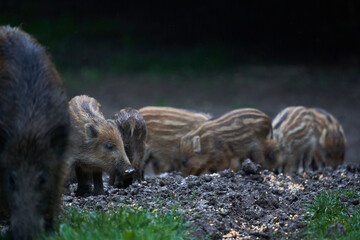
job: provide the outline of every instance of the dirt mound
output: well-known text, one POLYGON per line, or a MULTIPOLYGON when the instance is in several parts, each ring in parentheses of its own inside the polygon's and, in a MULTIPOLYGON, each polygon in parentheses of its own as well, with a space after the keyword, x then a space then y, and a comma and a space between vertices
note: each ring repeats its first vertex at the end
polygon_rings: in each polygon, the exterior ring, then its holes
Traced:
POLYGON ((147 208, 153 211, 167 212, 173 209, 182 213, 194 228, 193 235, 195 239, 235 239, 240 236, 246 239, 286 239, 301 238, 305 226, 304 217, 307 213, 303 209, 304 203, 311 202, 320 191, 330 189, 359 189, 359 168, 351 166, 341 166, 334 170, 327 168, 317 172, 310 172, 299 175, 290 175, 276 174, 267 170, 253 172, 253 167, 246 166, 239 173, 228 170, 208 175, 183 177, 178 173, 167 173, 157 176, 147 177, 145 182, 134 184, 125 189, 117 189, 105 184, 106 195, 77 198, 74 194, 75 184, 71 185, 69 193, 63 196, 64 207, 71 206, 82 208, 106 210, 115 206, 128 206, 134 208, 147 208))

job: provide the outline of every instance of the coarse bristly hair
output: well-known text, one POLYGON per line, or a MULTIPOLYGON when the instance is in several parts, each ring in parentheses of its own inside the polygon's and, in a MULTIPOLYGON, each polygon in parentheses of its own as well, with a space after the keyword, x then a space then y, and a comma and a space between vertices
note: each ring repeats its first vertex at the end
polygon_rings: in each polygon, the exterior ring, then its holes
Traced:
POLYGON ((345 154, 346 138, 343 130, 340 124, 331 114, 320 108, 309 108, 301 106, 291 106, 282 110, 273 120, 274 136, 279 144, 280 154, 278 160, 278 169, 289 173, 294 172, 298 172, 321 169, 325 166, 330 166, 334 167, 343 163, 345 154))
POLYGON ((59 202, 63 189, 68 152, 68 139, 70 127, 68 108, 66 97, 62 82, 48 55, 43 47, 32 37, 18 28, 7 26, 0 26, 0 177, 0 205, 6 215, 10 220, 12 235, 14 239, 30 239, 43 231, 52 229, 54 215, 59 208, 59 202))
POLYGON ((230 167, 236 170, 241 166, 241 162, 246 158, 250 158, 254 161, 263 165, 267 162, 265 160, 269 156, 276 152, 277 144, 272 138, 272 132, 271 119, 264 113, 256 109, 246 108, 242 109, 237 109, 229 112, 205 122, 201 126, 182 137, 180 144, 180 155, 182 159, 182 172, 184 176, 191 174, 196 175, 220 171, 230 167))
POLYGON ((138 110, 131 108, 124 108, 114 115, 113 119, 119 130, 123 139, 126 153, 134 169, 134 173, 133 177, 130 181, 126 181, 118 178, 115 184, 114 176, 110 176, 110 184, 114 184, 120 187, 125 187, 132 182, 138 181, 142 181, 144 178, 143 174, 144 166, 144 157, 146 145, 147 134, 147 130, 145 121, 143 117, 138 110))
POLYGON ((168 107, 147 106, 139 109, 139 113, 145 118, 148 135, 146 143, 145 160, 147 164, 151 164, 156 175, 162 172, 175 171, 179 171, 181 166, 181 160, 178 156, 179 146, 181 137, 200 126, 203 123, 211 118, 210 114, 203 113, 190 110, 168 107))
MULTIPOLYGON (((71 120, 72 136, 71 134, 72 154, 72 165, 78 170, 77 174, 78 186, 78 195, 86 194, 91 190, 85 190, 91 187, 86 186, 81 190, 84 181, 80 180, 79 175, 83 172, 91 174, 97 173, 102 176, 102 170, 110 174, 125 175, 134 171, 126 154, 122 137, 114 121, 105 119, 100 106, 97 100, 85 95, 75 97, 70 100, 69 105, 71 120)), ((103 185, 101 176, 94 178, 94 194, 103 194, 103 185)))

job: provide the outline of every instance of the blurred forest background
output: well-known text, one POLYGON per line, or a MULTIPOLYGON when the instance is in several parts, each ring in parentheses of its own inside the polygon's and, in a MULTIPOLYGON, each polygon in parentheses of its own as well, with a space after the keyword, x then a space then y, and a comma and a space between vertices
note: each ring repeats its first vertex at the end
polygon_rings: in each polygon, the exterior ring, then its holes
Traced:
POLYGON ((273 117, 283 108, 290 105, 301 105, 322 107, 334 115, 342 124, 348 139, 347 162, 360 163, 360 60, 359 56, 360 38, 360 1, 353 0, 331 1, 320 0, 316 1, 238 1, 234 0, 216 1, 103 1, 89 0, 85 2, 64 0, 54 2, 50 1, 2 0, 0 4, 0 24, 18 26, 33 35, 48 49, 65 84, 69 99, 75 95, 84 94, 97 98, 102 105, 105 114, 109 119, 116 111, 128 106, 137 108, 148 105, 169 106, 193 109, 218 114, 240 107, 256 107, 273 117))

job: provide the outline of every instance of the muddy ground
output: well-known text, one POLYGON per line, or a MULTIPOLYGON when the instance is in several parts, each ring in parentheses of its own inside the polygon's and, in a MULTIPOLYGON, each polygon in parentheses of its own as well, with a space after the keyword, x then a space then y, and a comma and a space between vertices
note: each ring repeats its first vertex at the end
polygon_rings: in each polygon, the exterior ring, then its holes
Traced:
MULTIPOLYGON (((341 166, 336 169, 326 168, 321 171, 297 175, 291 175, 275 174, 267 170, 260 171, 254 163, 247 161, 243 166, 242 170, 235 172, 228 170, 208 175, 183 177, 178 173, 165 173, 158 176, 146 177, 145 182, 134 184, 125 189, 112 188, 105 183, 106 195, 84 197, 80 198, 75 197, 76 184, 71 185, 71 190, 68 194, 63 196, 63 207, 71 206, 81 208, 107 210, 112 207, 123 206, 137 209, 146 208, 152 211, 167 212, 173 209, 182 213, 185 218, 191 223, 193 239, 303 239, 306 226, 304 218, 307 214, 304 208, 304 203, 311 203, 315 195, 324 190, 355 189, 360 191, 360 169, 353 166, 341 166)), ((358 208, 359 200, 343 198, 346 203, 358 208)))

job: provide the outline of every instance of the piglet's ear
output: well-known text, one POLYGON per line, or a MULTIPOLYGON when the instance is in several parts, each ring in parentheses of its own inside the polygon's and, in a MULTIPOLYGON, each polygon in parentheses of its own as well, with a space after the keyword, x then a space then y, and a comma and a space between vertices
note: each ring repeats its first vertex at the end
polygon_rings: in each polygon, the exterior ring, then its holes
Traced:
POLYGON ((197 135, 198 136, 194 136, 192 139, 192 145, 194 152, 199 153, 201 152, 201 146, 200 137, 197 135))
POLYGON ((96 138, 97 138, 98 134, 98 132, 93 124, 89 123, 86 123, 85 126, 85 134, 87 138, 88 141, 90 141, 96 138))

